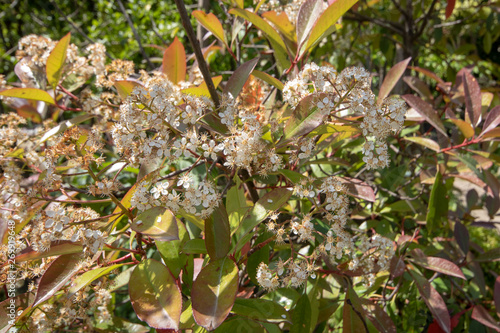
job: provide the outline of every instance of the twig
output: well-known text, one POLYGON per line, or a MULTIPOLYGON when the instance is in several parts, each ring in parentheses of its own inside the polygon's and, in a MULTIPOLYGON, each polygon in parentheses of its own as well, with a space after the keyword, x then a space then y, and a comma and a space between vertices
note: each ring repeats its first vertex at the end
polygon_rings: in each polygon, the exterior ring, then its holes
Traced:
POLYGON ((149 68, 149 69, 153 69, 154 67, 144 49, 141 42, 140 37, 136 30, 134 25, 123 4, 121 0, 117 0, 119 6, 121 11, 125 17, 130 27, 131 28, 135 38, 138 43, 139 47, 141 53, 145 59, 149 68))
POLYGON ((199 42, 198 42, 194 31, 189 18, 183 0, 175 0, 176 5, 178 9, 181 19, 183 25, 186 31, 189 40, 193 48, 199 67, 211 96, 217 110, 220 106, 220 102, 207 65, 204 58, 199 42))

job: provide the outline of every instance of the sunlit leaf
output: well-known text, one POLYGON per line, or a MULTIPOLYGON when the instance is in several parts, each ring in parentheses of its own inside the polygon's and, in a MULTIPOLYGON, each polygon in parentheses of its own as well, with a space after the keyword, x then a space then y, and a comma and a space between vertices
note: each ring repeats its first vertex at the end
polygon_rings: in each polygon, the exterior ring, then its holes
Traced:
POLYGON ((25 104, 15 109, 20 116, 21 116, 26 119, 28 119, 36 123, 41 123, 42 121, 41 115, 38 113, 37 109, 32 106, 29 104, 25 104))
POLYGON ((474 130, 471 125, 467 122, 460 119, 450 119, 450 121, 454 123, 457 126, 464 136, 464 137, 468 139, 474 136, 475 133, 474 130))
POLYGON ((446 137, 447 137, 446 130, 441 120, 438 115, 437 111, 433 109, 432 105, 428 104, 418 97, 413 95, 403 95, 402 98, 414 109, 428 121, 429 123, 446 137))
POLYGON ((69 33, 59 41, 51 52, 47 59, 46 66, 46 72, 48 83, 54 88, 59 84, 66 59, 67 53, 67 49, 70 43, 71 33, 69 33))
POLYGON ((118 80, 114 82, 115 89, 116 88, 119 95, 122 99, 124 99, 128 97, 136 86, 142 86, 142 85, 139 81, 131 80, 118 80))
POLYGON ((333 32, 335 28, 335 24, 339 18, 347 12, 358 0, 336 0, 326 9, 317 21, 312 30, 308 39, 304 53, 320 42, 324 37, 333 32))
POLYGON ((487 113, 481 134, 481 136, 488 132, 489 131, 497 127, 500 123, 500 104, 492 109, 487 113))
POLYGON ((95 326, 96 332, 102 333, 106 332, 121 333, 131 333, 129 332, 138 333, 146 333, 150 332, 150 328, 136 323, 131 322, 119 317, 113 316, 111 320, 102 322, 98 322, 95 326))
POLYGON ((93 114, 84 114, 64 121, 59 124, 45 133, 40 140, 39 143, 42 143, 46 141, 53 136, 62 133, 68 129, 83 122, 95 117, 95 115, 93 114))
POLYGON ((297 42, 295 27, 290 21, 285 11, 278 14, 274 11, 270 11, 262 14, 263 17, 273 23, 274 25, 284 37, 288 39, 292 42, 297 42))
POLYGON ((259 60, 259 58, 255 58, 248 61, 238 67, 231 76, 225 86, 224 91, 225 95, 229 93, 235 98, 238 96, 249 77, 259 60))
POLYGON ((479 123, 481 116, 481 106, 482 102, 481 95, 481 90, 476 78, 469 73, 468 71, 464 71, 463 78, 464 90, 466 109, 466 115, 465 120, 469 122, 474 128, 479 123))
POLYGON ((170 329, 177 330, 179 327, 180 318, 182 307, 182 296, 175 280, 167 268, 159 262, 153 259, 148 259, 141 262, 134 270, 130 278, 129 289, 130 300, 137 316, 141 320, 147 322, 149 326, 159 329, 170 329))
POLYGON ((245 193, 241 185, 242 184, 238 176, 234 176, 234 184, 228 191, 226 198, 226 207, 229 218, 231 232, 234 232, 238 227, 241 220, 246 213, 249 208, 247 205, 246 200, 245 193))
POLYGON ((285 308, 275 302, 269 300, 252 298, 250 299, 245 299, 237 298, 231 311, 231 312, 244 317, 249 317, 247 318, 260 321, 273 322, 284 322, 282 321, 292 322, 289 315, 285 308))
POLYGON ((190 254, 207 254, 207 250, 206 248, 205 241, 202 239, 191 239, 193 240, 189 240, 183 245, 182 249, 183 253, 190 254))
POLYGON ((103 267, 94 269, 86 272, 79 276, 72 282, 71 287, 68 292, 70 296, 74 294, 94 281, 98 279, 103 276, 108 275, 114 270, 123 266, 123 264, 117 264, 106 267, 103 267))
POLYGON ((393 66, 389 71, 385 77, 383 82, 380 88, 379 94, 377 100, 377 104, 381 104, 386 97, 387 97, 399 80, 404 73, 408 65, 411 60, 411 56, 393 66))
POLYGON ((427 305, 433 316, 436 320, 443 331, 447 333, 451 332, 451 322, 448 310, 445 303, 440 295, 427 279, 415 271, 410 270, 409 273, 413 278, 419 291, 422 298, 427 305))
POLYGON ((137 216, 131 226, 132 230, 160 241, 164 241, 179 240, 177 224, 176 218, 171 211, 163 207, 154 207, 146 210, 137 216))
POLYGON ((474 306, 471 317, 472 319, 476 320, 485 326, 495 330, 495 331, 500 332, 500 325, 498 325, 497 321, 493 318, 483 306, 478 304, 474 306))
POLYGON ((324 4, 322 0, 305 0, 302 4, 298 12, 297 17, 296 28, 296 32, 298 44, 298 49, 299 55, 303 53, 301 50, 305 43, 313 27, 318 19, 322 13, 324 4))
POLYGON ((224 258, 230 250, 230 229, 228 216, 225 208, 223 204, 219 204, 212 214, 205 222, 205 242, 208 254, 212 260, 215 259, 224 258))
POLYGON ((263 19, 256 14, 251 12, 244 9, 236 8, 232 8, 228 13, 241 17, 255 25, 259 29, 263 32, 270 43, 275 52, 275 56, 277 60, 279 71, 282 72, 286 69, 290 67, 290 63, 286 49, 285 45, 279 34, 263 19))
POLYGON ((404 137, 403 139, 407 141, 413 142, 430 149, 438 153, 441 149, 438 143, 433 140, 428 138, 418 137, 404 137))
POLYGON ((187 231, 184 225, 180 219, 176 219, 177 223, 178 232, 179 240, 163 241, 155 240, 155 243, 160 254, 165 264, 177 279, 182 268, 185 265, 187 258, 185 254, 181 252, 183 245, 189 240, 189 236, 187 231))
POLYGON ((83 248, 82 244, 78 242, 76 244, 70 241, 63 240, 59 241, 52 241, 49 250, 42 252, 37 252, 30 246, 23 250, 16 256, 15 261, 18 262, 29 261, 51 257, 60 255, 73 254, 82 252, 83 248))
POLYGON ((163 66, 163 73, 167 75, 167 76, 172 83, 176 84, 186 79, 186 56, 184 47, 182 43, 181 43, 176 36, 173 41, 170 45, 165 51, 163 55, 162 68, 163 66))
MULTIPOLYGON (((197 96, 203 96, 210 97, 210 93, 208 89, 207 85, 204 81, 199 85, 200 86, 187 88, 182 90, 183 93, 189 94, 197 96)), ((222 76, 221 75, 212 78, 213 84, 216 89, 222 80, 222 76)))
POLYGON ((191 295, 194 318, 198 325, 202 326, 208 330, 212 330, 218 327, 226 318, 233 306, 238 288, 238 268, 234 262, 227 257, 215 260, 213 260, 205 267, 201 271, 193 284, 191 295))
POLYGON ((80 262, 83 258, 83 252, 77 255, 73 254, 68 254, 62 255, 53 261, 42 276, 38 285, 37 292, 33 306, 34 307, 44 302, 53 296, 58 291, 81 269, 80 262))
POLYGON ((284 86, 284 84, 282 82, 266 73, 259 71, 254 69, 252 72, 252 75, 275 87, 280 90, 283 90, 284 86))
POLYGON ((292 112, 291 116, 285 125, 283 140, 287 140, 307 134, 322 124, 325 116, 324 112, 318 109, 317 104, 328 95, 320 93, 322 94, 311 94, 302 99, 292 112))
POLYGON ((262 323, 239 316, 233 316, 222 323, 223 324, 213 331, 215 333, 243 332, 260 333, 270 333, 263 327, 262 323))
POLYGON ((208 14, 200 10, 196 10, 191 13, 198 21, 202 25, 209 31, 218 39, 222 42, 227 45, 227 42, 222 25, 217 17, 212 13, 208 13, 208 14))
POLYGON ((46 91, 34 88, 11 88, 13 89, 8 89, 0 92, 0 96, 12 97, 25 99, 32 100, 42 101, 51 104, 56 104, 56 103, 52 96, 48 93, 46 91))
POLYGON ((446 189, 442 181, 442 175, 438 169, 435 179, 431 192, 428 207, 426 221, 426 227, 429 234, 431 234, 434 229, 441 227, 441 223, 446 217, 448 213, 448 200, 446 196, 446 189))
POLYGON ((430 257, 424 256, 426 257, 415 257, 411 260, 416 264, 425 268, 431 270, 451 276, 457 277, 466 280, 465 276, 457 265, 448 260, 442 258, 434 257, 430 257))

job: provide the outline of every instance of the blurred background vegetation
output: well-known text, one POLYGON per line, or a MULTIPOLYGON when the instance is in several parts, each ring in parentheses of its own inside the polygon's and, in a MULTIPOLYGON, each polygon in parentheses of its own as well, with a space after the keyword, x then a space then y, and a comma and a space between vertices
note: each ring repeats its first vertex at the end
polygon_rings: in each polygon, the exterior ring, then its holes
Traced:
MULTIPOLYGON (((342 18, 342 27, 321 43, 309 60, 319 62, 328 62, 340 70, 347 66, 360 65, 377 74, 374 79, 375 86, 393 65, 409 56, 413 57, 412 64, 432 71, 447 82, 453 82, 458 71, 465 66, 474 66, 473 72, 483 88, 493 88, 500 77, 500 2, 471 0, 457 1, 450 17, 446 19, 447 0, 424 0, 420 1, 400 0, 362 0, 342 18)), ((131 60, 140 68, 151 69, 161 66, 162 48, 171 43, 175 35, 186 43, 187 52, 191 51, 180 22, 180 18, 173 1, 123 0, 2 0, 0 17, 1 47, 0 71, 9 80, 14 80, 15 53, 19 39, 30 34, 42 35, 58 40, 68 32, 72 31, 72 42, 82 47, 94 41, 105 44, 110 57, 131 60), (139 38, 135 37, 130 23, 124 14, 125 10, 139 38), (145 59, 144 52, 151 62, 145 59)), ((231 31, 234 17, 226 14, 230 3, 202 0, 184 1, 190 10, 201 8, 215 13, 223 22, 227 31, 231 31)), ((211 63, 213 72, 233 71, 236 65, 228 54, 217 54, 211 63)), ((246 52, 250 57, 263 49, 253 43, 258 31, 253 29, 246 37, 243 43, 254 50, 246 52)), ((256 5, 247 0, 244 5, 251 7, 256 5)))

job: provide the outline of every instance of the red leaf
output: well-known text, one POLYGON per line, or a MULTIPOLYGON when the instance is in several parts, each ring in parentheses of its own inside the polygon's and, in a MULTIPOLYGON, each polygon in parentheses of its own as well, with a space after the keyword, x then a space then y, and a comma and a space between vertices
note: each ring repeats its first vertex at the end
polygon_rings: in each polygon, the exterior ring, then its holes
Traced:
POLYGON ((465 120, 469 122, 473 127, 477 126, 481 116, 481 90, 479 85, 475 77, 471 75, 468 71, 464 71, 463 76, 464 91, 465 97, 466 111, 466 115, 465 120))
POLYGON ((435 128, 447 138, 447 134, 445 128, 441 120, 438 115, 437 111, 433 109, 432 105, 428 104, 418 97, 413 95, 403 95, 402 98, 414 109, 420 114, 435 128))
POLYGON ((366 183, 358 179, 347 177, 339 177, 342 182, 347 188, 347 194, 348 194, 354 197, 372 202, 375 202, 375 195, 374 191, 372 187, 366 183))
POLYGON ((446 13, 445 11, 446 19, 447 19, 451 16, 453 11, 455 7, 456 0, 448 0, 447 2, 446 13))
POLYGON ((497 313, 500 318, 500 276, 498 276, 495 282, 494 287, 494 302, 497 313))
POLYGON ((449 333, 451 332, 451 322, 447 307, 445 303, 439 293, 432 286, 427 279, 415 271, 410 270, 409 273, 413 278, 416 284, 422 298, 426 304, 441 328, 442 328, 444 332, 449 333))
POLYGON ((384 79, 380 89, 377 101, 378 104, 381 104, 386 97, 387 97, 401 77, 404 73, 408 65, 411 60, 411 56, 393 66, 389 71, 384 79))
POLYGON ((493 329, 497 331, 498 332, 500 332, 500 327, 484 307, 480 305, 476 305, 473 310, 471 318, 479 322, 485 326, 493 329))
POLYGON ((163 73, 166 74, 170 81, 176 84, 181 81, 184 81, 186 77, 186 56, 184 47, 182 43, 181 43, 176 36, 171 45, 164 52, 162 65, 163 69, 163 73))
POLYGON ((417 264, 427 269, 431 270, 448 275, 460 278, 467 280, 459 267, 450 261, 442 258, 434 257, 426 257, 422 258, 418 257, 419 258, 413 258, 412 261, 417 264))
POLYGON ((497 105, 497 106, 490 110, 486 116, 485 120, 481 134, 481 136, 485 133, 497 127, 500 123, 500 105, 497 105))
POLYGON ((259 59, 260 58, 255 58, 248 61, 241 65, 237 68, 229 79, 224 89, 224 94, 231 93, 234 99, 239 95, 239 94, 249 77, 251 73, 257 64, 259 59))

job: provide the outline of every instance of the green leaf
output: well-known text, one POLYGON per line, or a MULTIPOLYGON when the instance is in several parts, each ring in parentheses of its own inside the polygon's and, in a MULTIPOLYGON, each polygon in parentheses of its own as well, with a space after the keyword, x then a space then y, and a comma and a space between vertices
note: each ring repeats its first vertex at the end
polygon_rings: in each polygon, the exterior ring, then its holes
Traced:
POLYGON ((231 231, 232 234, 239 226, 241 220, 246 212, 249 208, 247 205, 246 200, 245 193, 241 185, 242 184, 238 176, 235 176, 233 180, 235 185, 231 187, 228 191, 226 198, 226 207, 229 218, 229 222, 231 231))
POLYGON ((207 254, 207 250, 206 248, 205 241, 202 239, 191 239, 193 240, 189 240, 182 246, 182 251, 187 254, 207 254))
POLYGON ((234 316, 227 320, 213 332, 215 333, 227 333, 232 332, 265 333, 269 333, 262 325, 261 323, 238 316, 234 316))
POLYGON ((177 84, 182 81, 186 80, 186 56, 184 47, 182 43, 181 43, 176 36, 171 44, 165 51, 163 57, 162 65, 163 69, 162 70, 167 76, 172 83, 177 84))
POLYGON ((67 49, 70 43, 71 33, 66 34, 56 45, 52 51, 47 59, 46 66, 46 72, 48 83, 55 89, 59 83, 62 73, 66 59, 67 53, 67 49))
POLYGON ((54 105, 57 104, 50 94, 43 90, 38 89, 34 88, 13 88, 11 89, 4 90, 0 92, 0 96, 2 96, 18 98, 41 101, 54 105))
POLYGON ((433 109, 432 105, 428 104, 418 97, 413 95, 403 95, 402 98, 414 109, 421 115, 437 130, 446 137, 448 137, 444 126, 436 110, 433 109))
POLYGON ((182 306, 182 296, 175 280, 169 270, 161 263, 153 259, 146 259, 136 266, 130 278, 129 289, 130 299, 135 312, 140 320, 147 322, 149 326, 158 329, 169 329, 178 330, 182 306))
POLYGON ((441 149, 438 143, 431 139, 420 137, 404 137, 403 139, 407 141, 413 142, 437 152, 439 152, 441 149))
POLYGON ((360 303, 360 301, 354 290, 350 286, 347 295, 345 299, 343 311, 343 332, 348 333, 359 333, 364 332, 368 333, 366 328, 366 324, 364 321, 365 316, 366 318, 365 312, 360 303))
POLYGON ((293 138, 307 134, 322 124, 325 116, 326 115, 318 110, 317 103, 328 95, 321 93, 319 94, 311 94, 302 99, 293 111, 289 119, 284 128, 284 135, 283 140, 289 140, 293 138))
POLYGON ((98 322, 95 326, 96 332, 100 333, 104 332, 123 333, 127 333, 131 332, 138 333, 146 333, 151 332, 149 328, 139 324, 128 321, 122 318, 116 317, 113 316, 111 320, 103 322, 98 322))
POLYGON ((337 124, 327 123, 329 124, 323 124, 319 126, 313 130, 309 133, 309 136, 313 136, 325 134, 332 134, 337 133, 352 132, 353 134, 360 133, 361 133, 361 131, 358 127, 354 126, 337 124))
POLYGON ((448 310, 445 303, 439 293, 432 286, 427 279, 415 271, 409 270, 410 275, 412 276, 414 280, 422 298, 427 305, 433 316, 436 321, 443 331, 447 333, 451 332, 451 322, 448 310))
POLYGON ((39 144, 43 143, 51 137, 55 135, 59 134, 76 125, 83 122, 95 117, 95 115, 91 114, 84 114, 64 121, 60 123, 60 124, 49 130, 43 135, 39 142, 39 144))
POLYGON ((35 307, 49 299, 67 283, 81 268, 79 264, 82 259, 83 261, 83 253, 78 254, 80 255, 68 254, 62 255, 53 261, 49 266, 41 278, 38 284, 37 293, 32 307, 35 307))
POLYGON ((224 94, 231 93, 232 97, 236 99, 250 75, 254 69, 260 58, 255 58, 248 61, 238 67, 233 73, 226 84, 224 90, 224 94))
POLYGON ((302 48, 306 46, 306 42, 312 29, 316 22, 322 14, 324 2, 321 0, 307 0, 302 3, 297 15, 296 32, 298 44, 298 51, 299 55, 303 54, 302 48))
POLYGON ((116 264, 111 266, 94 269, 86 272, 79 276, 72 282, 71 287, 68 292, 69 296, 70 297, 80 290, 101 277, 107 275, 112 271, 120 267, 124 266, 124 264, 116 264))
POLYGON ((434 228, 441 228, 441 223, 448 213, 448 200, 446 196, 446 189, 442 181, 442 175, 438 169, 436 175, 435 180, 431 191, 426 220, 426 227, 429 234, 431 234, 434 228))
POLYGON ((268 74, 254 69, 252 72, 252 75, 275 87, 279 90, 283 90, 284 86, 284 84, 280 81, 274 77, 273 77, 268 74))
POLYGON ((290 333, 301 333, 310 332, 311 320, 311 316, 312 312, 310 302, 307 294, 303 294, 299 299, 293 311, 292 318, 292 325, 290 329, 290 333))
POLYGON ((497 247, 478 255, 475 259, 476 262, 491 262, 500 260, 500 247, 497 247))
POLYGON ((384 79, 380 89, 377 101, 378 104, 382 104, 383 100, 387 97, 399 80, 404 73, 408 65, 411 60, 411 56, 393 66, 389 71, 384 79))
POLYGON ((222 42, 227 45, 227 42, 222 25, 217 17, 212 13, 208 13, 208 14, 200 10, 196 10, 191 13, 198 21, 204 27, 209 31, 218 39, 222 42))
POLYGON ((207 266, 202 269, 193 284, 191 295, 194 318, 198 325, 202 326, 208 330, 212 330, 218 327, 226 318, 233 306, 238 288, 238 268, 234 262, 227 257, 211 261, 207 266))
POLYGON ((330 5, 323 13, 317 21, 312 30, 308 39, 306 48, 304 49, 304 53, 316 45, 326 36, 333 32, 335 28, 335 24, 339 18, 347 12, 358 0, 337 0, 330 5))
POLYGON ((114 82, 115 89, 116 88, 119 95, 122 99, 126 99, 132 92, 134 88, 138 86, 142 86, 142 85, 139 81, 131 80, 118 80, 114 82))
POLYGON ((251 230, 266 218, 270 212, 277 210, 288 201, 292 194, 292 191, 285 188, 278 188, 267 193, 255 203, 255 204, 248 212, 236 232, 239 239, 238 243, 236 244, 235 251, 238 252, 244 246, 245 242, 243 237, 251 232, 251 230))
MULTIPOLYGON (((197 96, 203 96, 210 97, 210 93, 208 89, 207 85, 204 81, 199 85, 200 86, 187 88, 182 90, 183 93, 189 94, 197 96)), ((213 77, 212 80, 215 88, 217 88, 221 81, 222 81, 222 77, 220 74, 219 76, 213 77)))
POLYGON ((215 259, 224 258, 228 253, 230 249, 230 230, 228 216, 225 208, 223 204, 219 204, 212 214, 205 222, 205 242, 208 254, 210 255, 211 259, 215 259))
POLYGON ((179 235, 176 218, 171 211, 163 207, 155 207, 148 209, 137 216, 131 226, 132 230, 160 241, 164 241, 179 240, 179 235))
POLYGON ((183 223, 177 218, 177 226, 178 230, 179 240, 161 241, 155 240, 156 245, 159 252, 166 266, 167 266, 174 276, 174 278, 178 278, 181 270, 185 265, 187 258, 185 254, 181 252, 183 245, 189 240, 189 236, 185 227, 183 223))
POLYGON ((289 68, 290 67, 290 63, 286 49, 285 45, 279 34, 263 19, 256 14, 243 9, 238 8, 234 8, 229 11, 229 13, 243 18, 255 25, 259 29, 263 32, 270 43, 275 52, 275 56, 277 61, 278 68, 280 73, 289 68))
POLYGON ((289 314, 284 307, 280 305, 275 302, 268 300, 253 298, 247 299, 237 298, 235 302, 231 311, 233 313, 254 320, 268 322, 275 322, 277 323, 286 321, 291 323, 291 320, 289 314))

